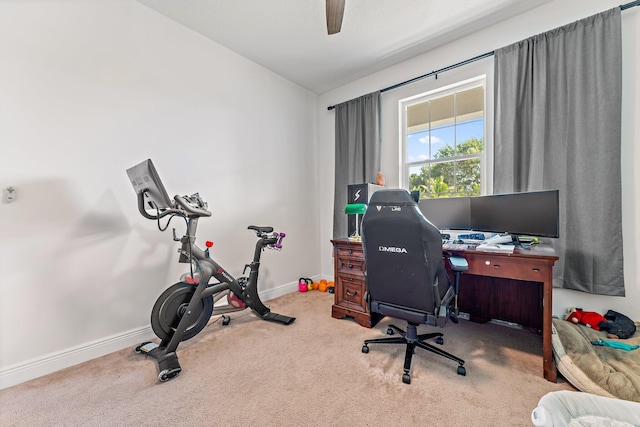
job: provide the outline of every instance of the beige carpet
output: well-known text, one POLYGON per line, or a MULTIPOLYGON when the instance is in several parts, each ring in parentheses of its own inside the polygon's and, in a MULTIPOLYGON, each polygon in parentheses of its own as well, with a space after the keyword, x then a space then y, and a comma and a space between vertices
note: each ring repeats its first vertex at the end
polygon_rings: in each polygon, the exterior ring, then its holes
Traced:
MULTIPOLYGON (((541 337, 523 330, 492 324, 477 324, 465 321, 439 329, 445 336, 444 349, 466 360, 467 376, 456 375, 457 363, 417 348, 412 368, 412 384, 401 383, 404 347, 372 344, 368 355, 361 352, 362 340, 385 335, 387 318, 372 329, 363 328, 351 319, 331 319, 332 294, 315 292, 293 293, 267 302, 273 311, 297 317, 292 325, 286 326, 261 320, 248 311, 235 313, 230 325, 212 324, 193 339, 182 344, 178 352, 183 371, 178 377, 166 383, 158 384, 156 362, 128 349, 7 389, 0 391, 0 426, 151 426, 165 425, 222 426, 400 426, 413 425, 436 426, 531 426, 530 413, 542 396, 550 391, 573 388, 564 381, 554 384, 542 379, 541 337)), ((429 332, 437 328, 421 326, 418 333, 429 332)))

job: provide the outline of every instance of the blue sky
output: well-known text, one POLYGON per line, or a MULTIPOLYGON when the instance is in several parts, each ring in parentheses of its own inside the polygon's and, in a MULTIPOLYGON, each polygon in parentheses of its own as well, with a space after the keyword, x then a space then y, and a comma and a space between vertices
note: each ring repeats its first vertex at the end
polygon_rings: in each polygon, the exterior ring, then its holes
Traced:
POLYGON ((484 135, 483 122, 483 118, 479 118, 468 121, 432 129, 430 131, 422 131, 407 135, 408 142, 407 145, 407 161, 412 162, 429 159, 441 148, 447 145, 453 146, 454 142, 460 143, 474 137, 482 140, 484 135), (429 151, 429 139, 431 142, 431 151, 429 151))

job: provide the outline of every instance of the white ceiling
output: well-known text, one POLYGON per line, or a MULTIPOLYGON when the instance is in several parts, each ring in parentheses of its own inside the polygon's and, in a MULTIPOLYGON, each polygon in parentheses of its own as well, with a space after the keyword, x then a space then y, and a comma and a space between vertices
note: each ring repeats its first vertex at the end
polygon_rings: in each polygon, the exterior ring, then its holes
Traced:
POLYGON ((540 5, 551 0, 347 0, 341 32, 330 36, 326 33, 325 0, 137 0, 149 7, 317 94, 321 94, 347 83, 405 60, 540 5))

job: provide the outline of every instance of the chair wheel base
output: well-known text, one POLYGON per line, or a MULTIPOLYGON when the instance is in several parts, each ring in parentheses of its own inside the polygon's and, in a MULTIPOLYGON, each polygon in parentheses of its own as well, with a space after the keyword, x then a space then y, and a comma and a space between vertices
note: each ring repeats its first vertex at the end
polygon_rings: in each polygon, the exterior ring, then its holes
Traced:
POLYGON ((457 374, 463 376, 467 375, 464 366, 465 361, 443 350, 437 346, 425 342, 434 338, 435 343, 440 345, 444 344, 444 338, 441 333, 429 333, 417 334, 417 324, 408 323, 406 332, 393 325, 387 329, 387 334, 392 335, 396 333, 401 336, 395 337, 391 337, 371 339, 365 340, 361 349, 362 353, 369 353, 369 344, 393 344, 404 345, 406 348, 404 366, 404 372, 402 376, 402 382, 406 384, 411 384, 411 378, 410 373, 411 367, 411 361, 418 347, 438 355, 454 361, 458 363, 457 374))

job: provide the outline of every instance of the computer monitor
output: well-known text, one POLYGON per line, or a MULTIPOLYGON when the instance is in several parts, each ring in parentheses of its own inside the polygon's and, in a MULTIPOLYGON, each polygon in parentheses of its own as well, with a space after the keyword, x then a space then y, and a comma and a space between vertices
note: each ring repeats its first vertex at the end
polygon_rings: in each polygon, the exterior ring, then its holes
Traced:
POLYGON ((418 203, 419 208, 425 217, 440 230, 471 230, 471 197, 453 197, 451 198, 434 198, 420 199, 418 203))
POLYGON ((559 237, 559 190, 528 192, 473 197, 471 201, 471 226, 472 230, 531 236, 550 237, 555 238, 559 237))
POLYGON ((172 208, 172 201, 165 189, 151 160, 148 159, 130 168, 126 172, 137 194, 144 193, 145 201, 149 208, 161 210, 172 208))

